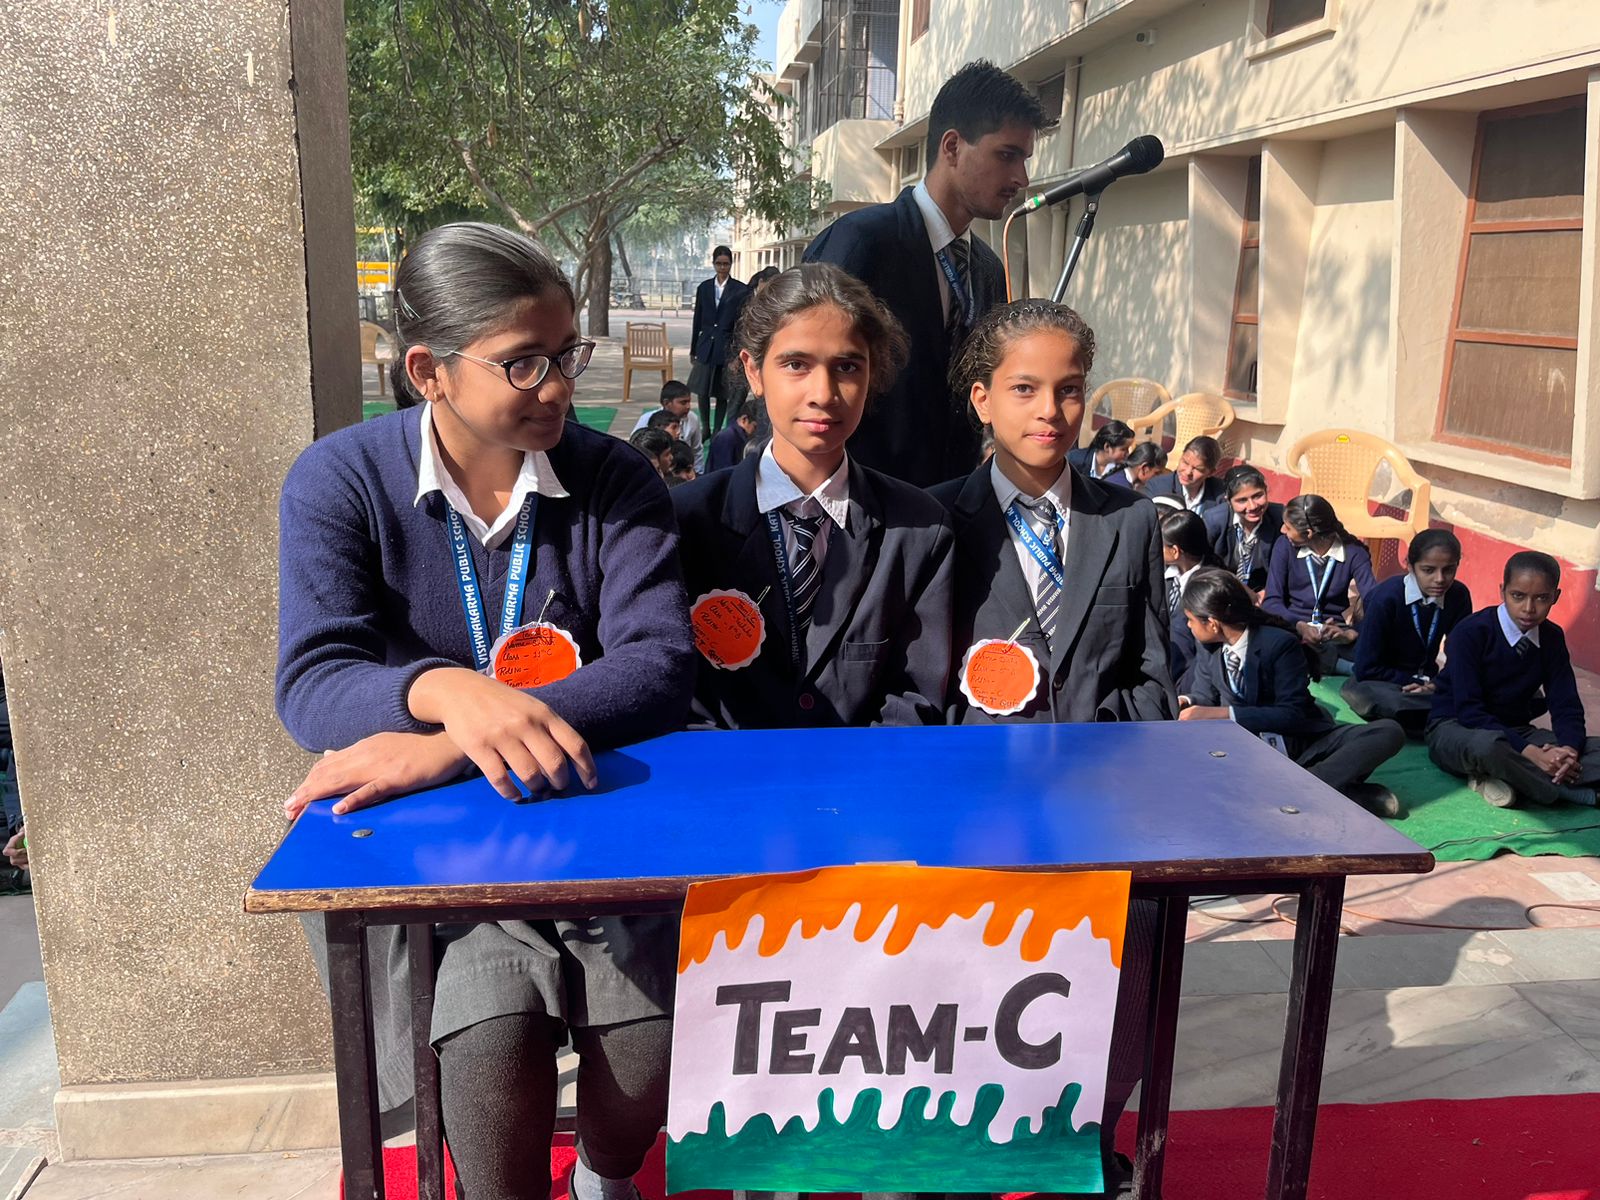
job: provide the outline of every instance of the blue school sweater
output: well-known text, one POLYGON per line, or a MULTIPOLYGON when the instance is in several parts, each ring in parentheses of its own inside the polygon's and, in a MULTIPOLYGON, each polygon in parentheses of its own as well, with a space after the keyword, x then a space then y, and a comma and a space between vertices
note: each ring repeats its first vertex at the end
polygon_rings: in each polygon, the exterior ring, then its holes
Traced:
POLYGON ((1468 728, 1502 731, 1514 749, 1521 751, 1528 742, 1516 730, 1530 725, 1537 712, 1534 703, 1535 695, 1542 686, 1557 742, 1582 751, 1586 736, 1585 716, 1562 629, 1548 619, 1539 628, 1540 646, 1534 654, 1519 656, 1501 631, 1497 605, 1480 610, 1463 620, 1451 634, 1447 665, 1438 676, 1429 721, 1455 719, 1468 728))
MULTIPOLYGON (((1299 549, 1286 537, 1281 537, 1273 544, 1262 607, 1268 611, 1296 622, 1310 620, 1315 606, 1312 583, 1306 565, 1311 560, 1299 558, 1299 549)), ((1324 620, 1337 616, 1345 619, 1349 605, 1348 588, 1353 577, 1363 598, 1376 586, 1369 553, 1359 542, 1345 543, 1343 562, 1334 562, 1322 593, 1321 613, 1324 620)))
MULTIPOLYGON (((287 475, 280 503, 278 714, 292 737, 308 751, 342 748, 376 732, 433 732, 410 715, 406 694, 417 676, 436 667, 473 665, 471 642, 453 564, 444 497, 435 492, 416 505, 422 407, 418 406, 338 431, 306 448, 287 475)), ((568 498, 538 498, 523 621, 544 618, 575 636, 583 665, 569 678, 531 692, 565 719, 598 751, 683 727, 694 678, 693 649, 677 552, 676 524, 665 486, 645 458, 626 443, 568 422, 548 458, 568 498)), ((512 539, 491 550, 468 535, 492 638, 498 634, 512 539)))
POLYGON ((1441 641, 1472 612, 1470 590, 1458 580, 1447 590, 1441 611, 1425 604, 1418 618, 1405 600, 1406 573, 1383 581, 1369 594, 1364 595, 1364 615, 1359 627, 1354 675, 1357 680, 1383 681, 1403 685, 1413 682, 1413 676, 1419 672, 1431 678, 1438 672, 1437 660, 1441 641), (1432 637, 1426 646, 1416 630, 1419 619, 1424 635, 1433 624, 1432 637))

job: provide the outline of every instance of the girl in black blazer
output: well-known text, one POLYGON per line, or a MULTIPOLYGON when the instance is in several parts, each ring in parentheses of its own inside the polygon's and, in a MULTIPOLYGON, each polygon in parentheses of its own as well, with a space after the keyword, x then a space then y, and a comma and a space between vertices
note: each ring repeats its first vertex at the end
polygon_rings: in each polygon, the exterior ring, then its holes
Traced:
POLYGON ((1240 464, 1228 470, 1221 481, 1227 504, 1204 515, 1214 552, 1226 568, 1233 571, 1259 599, 1266 583, 1271 554, 1276 541, 1283 536, 1284 513, 1282 505, 1268 501, 1267 483, 1260 470, 1248 464, 1240 464))
POLYGON ((1174 498, 1186 509, 1204 518, 1213 512, 1228 508, 1223 483, 1213 477, 1222 459, 1222 447, 1216 439, 1206 435, 1193 437, 1186 445, 1173 472, 1155 481, 1148 490, 1151 496, 1165 495, 1174 498))
POLYGON ((1183 589, 1196 572, 1205 567, 1221 567, 1207 540, 1205 523, 1197 513, 1186 510, 1163 512, 1160 523, 1165 569, 1165 594, 1169 616, 1169 664, 1171 675, 1180 693, 1187 689, 1190 673, 1200 652, 1186 620, 1181 601, 1183 589))
POLYGON ((819 263, 796 267, 773 278, 745 305, 738 329, 739 359, 753 394, 764 402, 772 438, 761 454, 747 455, 736 467, 700 478, 672 491, 698 657, 692 719, 698 724, 725 729, 940 723, 950 664, 951 526, 943 508, 922 490, 851 461, 845 449, 872 395, 887 389, 907 352, 899 323, 864 285, 837 267, 819 263))
POLYGON ((1336 724, 1316 703, 1309 691, 1308 651, 1289 622, 1260 608, 1238 578, 1227 570, 1198 571, 1184 589, 1182 601, 1189 627, 1197 642, 1216 647, 1218 652, 1200 657, 1189 692, 1179 697, 1180 720, 1229 719, 1277 746, 1313 775, 1379 816, 1400 817, 1400 804, 1388 788, 1367 782, 1367 777, 1401 748, 1406 737, 1398 724, 1386 718, 1362 725, 1336 724))
MULTIPOLYGON (((946 698, 951 723, 1029 722, 1169 719, 1176 710, 1168 669, 1158 509, 1138 493, 1081 475, 1067 459, 1084 416, 1086 378, 1094 357, 1094 334, 1074 310, 1045 300, 1024 300, 989 312, 971 332, 952 371, 952 390, 968 399, 973 417, 993 434, 994 457, 970 475, 932 489, 954 515, 956 579, 953 661, 959 672, 946 698)), ((1109 1195, 1125 1168, 1111 1153, 1116 1124, 1141 1073, 1144 1018, 1156 918, 1153 901, 1135 900, 1130 907, 1101 1134, 1109 1195)))

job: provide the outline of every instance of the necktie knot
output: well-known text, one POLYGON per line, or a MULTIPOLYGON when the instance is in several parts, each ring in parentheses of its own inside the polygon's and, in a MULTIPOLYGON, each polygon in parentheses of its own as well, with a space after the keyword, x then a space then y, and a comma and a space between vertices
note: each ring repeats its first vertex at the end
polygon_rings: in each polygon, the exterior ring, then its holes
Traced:
POLYGON ((1024 500, 1025 506, 1035 513, 1053 534, 1059 524, 1059 511, 1051 499, 1047 497, 1042 497, 1037 500, 1030 501, 1024 500))
POLYGON ((1518 640, 1515 646, 1515 650, 1519 657, 1525 658, 1534 653, 1537 648, 1531 639, 1525 635, 1518 640))
POLYGON ((1241 687, 1243 662, 1242 657, 1234 647, 1229 646, 1224 648, 1222 652, 1230 688, 1237 694, 1241 687))

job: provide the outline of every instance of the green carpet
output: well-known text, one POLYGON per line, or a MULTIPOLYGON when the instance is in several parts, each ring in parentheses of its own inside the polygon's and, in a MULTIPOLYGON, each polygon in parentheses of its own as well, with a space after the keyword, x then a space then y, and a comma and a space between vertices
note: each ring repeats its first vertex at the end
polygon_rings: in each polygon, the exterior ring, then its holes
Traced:
MULTIPOLYGON (((1461 780, 1434 766, 1423 743, 1409 740, 1403 749, 1371 778, 1391 788, 1407 810, 1408 816, 1390 824, 1429 850, 1442 862, 1488 859, 1503 851, 1523 855, 1600 856, 1600 815, 1593 809, 1564 804, 1546 808, 1497 809, 1487 804, 1461 780)), ((1359 722, 1338 694, 1344 677, 1333 677, 1312 685, 1313 695, 1342 722, 1359 722)))
POLYGON ((395 411, 396 407, 392 400, 363 400, 363 421, 395 411))
POLYGON ((577 420, 586 427, 602 433, 607 433, 618 411, 617 407, 593 405, 574 405, 572 411, 577 420))

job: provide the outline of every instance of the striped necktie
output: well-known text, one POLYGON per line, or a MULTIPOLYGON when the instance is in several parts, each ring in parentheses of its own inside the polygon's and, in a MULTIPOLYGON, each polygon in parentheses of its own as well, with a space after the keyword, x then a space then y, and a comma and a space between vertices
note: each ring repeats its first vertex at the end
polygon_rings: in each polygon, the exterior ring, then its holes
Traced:
POLYGON ((1532 639, 1525 635, 1519 639, 1514 648, 1517 655, 1521 658, 1526 658, 1536 652, 1537 648, 1532 639))
MULTIPOLYGON (((1052 578, 1049 571, 1041 569, 1040 578, 1034 597, 1034 601, 1039 623, 1048 644, 1054 637, 1059 614, 1061 589, 1052 578)), ((1061 554, 1059 535, 1059 515, 1056 506, 1047 497, 1033 502, 1024 501, 1024 507, 1035 520, 1032 524, 1042 543, 1049 548, 1059 563, 1061 554)))
POLYGON ((1179 576, 1170 576, 1167 581, 1167 605, 1169 616, 1177 613, 1181 603, 1181 590, 1179 576))
POLYGON ((1243 661, 1241 656, 1233 646, 1224 647, 1222 652, 1227 675, 1227 681, 1230 689, 1236 697, 1242 696, 1242 681, 1243 661))
POLYGON ((1252 533, 1246 533, 1242 525, 1235 525, 1237 536, 1237 556, 1235 574, 1242 579, 1249 575, 1259 536, 1259 529, 1252 533))
POLYGON ((798 516, 790 513, 787 520, 795 542, 795 552, 789 566, 790 583, 798 634, 803 637, 810 624, 812 613, 820 586, 820 565, 813 552, 814 543, 824 515, 798 516))
POLYGON ((951 301, 946 326, 947 335, 952 349, 963 339, 966 329, 965 292, 969 291, 969 249, 966 240, 958 238, 947 245, 944 252, 949 259, 961 284, 961 290, 952 289, 951 301))

